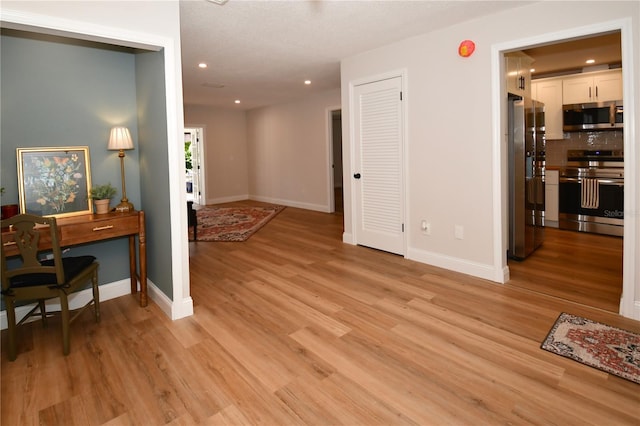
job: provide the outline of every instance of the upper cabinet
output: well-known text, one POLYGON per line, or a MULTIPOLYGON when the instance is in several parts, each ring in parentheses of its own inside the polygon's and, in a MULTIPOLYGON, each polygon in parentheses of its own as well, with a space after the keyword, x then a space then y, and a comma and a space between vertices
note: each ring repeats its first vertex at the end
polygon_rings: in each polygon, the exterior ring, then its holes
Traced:
POLYGON ((563 79, 563 104, 571 104, 622 100, 622 70, 611 70, 573 77, 563 79))
POLYGON ((531 74, 530 70, 533 59, 521 52, 505 53, 507 92, 522 96, 530 96, 531 90, 531 74))
POLYGON ((563 112, 562 108, 563 102, 563 78, 546 78, 532 81, 532 99, 542 102, 545 106, 545 136, 546 140, 563 139, 563 112))

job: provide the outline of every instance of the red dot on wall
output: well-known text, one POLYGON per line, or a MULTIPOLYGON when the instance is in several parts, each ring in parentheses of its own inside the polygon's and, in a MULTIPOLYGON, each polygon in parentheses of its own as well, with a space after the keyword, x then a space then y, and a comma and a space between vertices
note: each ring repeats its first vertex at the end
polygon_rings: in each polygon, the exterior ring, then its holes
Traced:
POLYGON ((459 55, 463 57, 467 57, 471 56, 475 49, 475 44, 473 41, 469 40, 465 40, 460 43, 458 50, 459 55))

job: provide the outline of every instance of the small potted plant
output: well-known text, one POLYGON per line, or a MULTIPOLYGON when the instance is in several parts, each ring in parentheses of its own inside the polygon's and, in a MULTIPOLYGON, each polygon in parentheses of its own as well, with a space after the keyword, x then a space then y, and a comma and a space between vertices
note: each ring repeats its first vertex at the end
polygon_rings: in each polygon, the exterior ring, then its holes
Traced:
POLYGON ((97 185, 91 188, 90 193, 90 198, 94 200, 96 214, 101 214, 108 213, 110 209, 110 201, 115 195, 118 190, 109 183, 101 185, 97 185))

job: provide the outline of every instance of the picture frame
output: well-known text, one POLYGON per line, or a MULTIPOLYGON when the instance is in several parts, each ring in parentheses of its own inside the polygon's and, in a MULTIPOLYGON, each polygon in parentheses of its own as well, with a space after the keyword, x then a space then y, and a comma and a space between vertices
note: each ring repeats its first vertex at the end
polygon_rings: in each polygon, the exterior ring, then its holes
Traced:
POLYGON ((72 146, 70 147, 61 147, 17 148, 17 159, 19 202, 21 212, 44 216, 63 217, 93 213, 93 204, 90 197, 91 180, 89 146, 72 146))

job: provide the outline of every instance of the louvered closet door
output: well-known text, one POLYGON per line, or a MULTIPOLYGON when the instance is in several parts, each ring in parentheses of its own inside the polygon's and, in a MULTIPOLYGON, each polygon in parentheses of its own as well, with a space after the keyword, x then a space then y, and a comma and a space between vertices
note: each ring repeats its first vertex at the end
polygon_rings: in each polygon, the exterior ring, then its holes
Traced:
POLYGON ((401 78, 397 77, 354 87, 355 123, 355 168, 353 177, 354 191, 356 198, 354 207, 356 240, 358 244, 398 254, 404 254, 403 209, 404 197, 402 161, 403 133, 401 90, 401 78))

